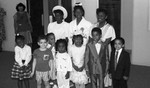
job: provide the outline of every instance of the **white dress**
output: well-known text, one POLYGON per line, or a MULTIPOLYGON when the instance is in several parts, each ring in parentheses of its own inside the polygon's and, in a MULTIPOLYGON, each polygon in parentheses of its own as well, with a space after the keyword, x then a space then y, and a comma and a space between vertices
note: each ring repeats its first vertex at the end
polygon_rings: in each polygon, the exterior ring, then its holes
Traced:
POLYGON ((69 45, 72 45, 72 36, 78 34, 82 34, 84 37, 84 41, 83 45, 86 45, 88 41, 88 38, 90 34, 90 29, 92 25, 92 24, 83 17, 82 18, 82 19, 78 25, 77 26, 77 21, 75 18, 74 20, 70 22, 69 27, 69 36, 68 34, 69 41, 69 45))
POLYGON ((68 37, 69 27, 69 23, 68 23, 64 21, 60 24, 59 24, 56 22, 49 23, 47 32, 50 33, 50 32, 54 33, 56 40, 61 39, 66 39, 64 38, 68 37))
POLYGON ((67 53, 59 53, 59 51, 56 55, 56 61, 57 75, 57 79, 58 87, 61 88, 70 88, 69 84, 70 80, 69 78, 67 79, 66 80, 65 76, 67 73, 67 71, 72 71, 72 64, 70 55, 67 53))
MULTIPOLYGON (((83 66, 84 62, 84 60, 85 48, 86 48, 83 44, 81 47, 77 47, 74 45, 72 45, 69 50, 69 54, 71 55, 72 59, 72 60, 74 64, 75 65, 79 68, 83 66)), ((74 83, 81 84, 87 84, 88 82, 88 75, 87 77, 86 72, 84 68, 82 72, 79 72, 74 69, 73 70, 71 73, 71 77, 70 78, 74 83)))

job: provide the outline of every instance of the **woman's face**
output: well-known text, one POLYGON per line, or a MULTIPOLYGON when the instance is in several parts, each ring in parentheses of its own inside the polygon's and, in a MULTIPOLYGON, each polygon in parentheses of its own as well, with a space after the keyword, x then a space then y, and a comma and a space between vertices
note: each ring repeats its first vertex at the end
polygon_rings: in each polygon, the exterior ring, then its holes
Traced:
POLYGON ((55 19, 58 23, 62 22, 63 18, 63 15, 60 13, 55 13, 55 19))
POLYGON ((78 18, 76 19, 82 18, 83 12, 81 9, 76 9, 74 13, 76 18, 78 18))
POLYGON ((105 13, 103 12, 99 12, 97 15, 97 21, 100 23, 102 23, 106 21, 107 17, 105 13))

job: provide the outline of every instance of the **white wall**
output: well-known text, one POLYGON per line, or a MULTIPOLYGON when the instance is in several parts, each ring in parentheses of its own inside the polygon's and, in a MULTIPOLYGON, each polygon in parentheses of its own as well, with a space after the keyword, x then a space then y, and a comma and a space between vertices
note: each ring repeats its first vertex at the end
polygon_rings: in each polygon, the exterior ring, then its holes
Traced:
POLYGON ((149 5, 148 1, 150 0, 134 0, 133 15, 133 43, 132 45, 133 49, 132 47, 133 54, 132 59, 133 57, 133 63, 140 65, 143 65, 150 66, 150 31, 148 29, 148 19, 150 15, 148 15, 148 13, 149 9, 148 11, 149 6, 148 3, 149 5))
POLYGON ((133 27, 133 0, 121 0, 121 35, 125 40, 126 41, 125 44, 125 48, 131 50, 132 50, 132 43, 133 37, 132 39, 133 35, 133 29, 132 31, 133 27))
POLYGON ((83 5, 83 7, 85 11, 85 16, 86 20, 90 21, 91 23, 95 23, 97 21, 96 18, 96 10, 99 6, 98 5, 98 0, 72 0, 72 4, 73 2, 72 6, 74 6, 74 3, 77 2, 81 2, 83 5))
POLYGON ((16 11, 15 7, 16 9, 16 3, 17 5, 20 1, 21 2, 25 3, 26 0, 0 0, 0 6, 3 7, 7 14, 5 17, 4 21, 5 21, 6 39, 3 43, 3 49, 7 51, 13 51, 14 50, 15 40, 14 42, 15 37, 13 36, 15 36, 14 32, 13 19, 13 15, 14 15, 16 11))

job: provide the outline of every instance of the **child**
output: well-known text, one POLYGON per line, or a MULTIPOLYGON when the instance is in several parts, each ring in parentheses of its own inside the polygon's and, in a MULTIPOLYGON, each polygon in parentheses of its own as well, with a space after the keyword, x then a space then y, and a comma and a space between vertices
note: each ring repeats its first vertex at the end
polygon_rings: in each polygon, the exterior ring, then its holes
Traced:
POLYGON ((69 78, 69 74, 71 70, 72 72, 72 64, 70 55, 67 53, 67 41, 64 39, 59 39, 58 41, 57 39, 56 46, 56 52, 57 50, 56 57, 56 61, 57 75, 57 79, 58 87, 61 88, 70 88, 69 85, 70 87, 69 83, 70 81, 69 78))
POLYGON ((102 41, 101 40, 101 36, 102 32, 101 32, 100 28, 96 27, 94 28, 93 28, 91 33, 92 35, 92 41, 87 44, 87 46, 85 56, 85 67, 88 72, 89 70, 89 72, 91 79, 92 88, 103 88, 103 81, 105 74, 106 76, 108 65, 108 59, 106 59, 106 48, 102 41))
POLYGON ((52 85, 56 84, 56 65, 55 67, 56 63, 55 54, 56 54, 55 45, 55 37, 54 33, 49 33, 45 36, 47 36, 48 42, 47 48, 51 50, 53 55, 53 59, 54 58, 52 65, 51 66, 50 76, 51 74, 50 85, 54 86, 52 85))
POLYGON ((71 81, 75 83, 76 88, 85 88, 85 84, 89 83, 88 82, 88 78, 86 74, 86 72, 84 68, 84 57, 86 46, 83 45, 83 36, 80 34, 76 35, 74 35, 73 38, 73 45, 71 46, 69 50, 69 54, 71 55, 73 67, 73 72, 72 70, 71 75, 70 79, 73 80, 71 81))
POLYGON ((129 77, 130 67, 131 63, 130 61, 130 57, 129 53, 125 51, 124 46, 125 42, 123 38, 119 37, 120 38, 116 38, 114 41, 114 43, 115 51, 112 51, 111 56, 109 72, 112 79, 113 84, 113 88, 127 88, 127 81, 129 77))
POLYGON ((41 36, 39 36, 38 40, 38 44, 40 47, 34 51, 33 55, 34 57, 32 68, 32 72, 31 75, 32 77, 35 72, 36 72, 37 88, 41 88, 42 79, 44 81, 45 87, 45 88, 49 88, 50 87, 49 85, 49 81, 48 83, 49 79, 49 71, 51 70, 50 68, 53 58, 53 57, 52 53, 50 49, 47 49, 47 43, 48 45, 47 37, 43 35, 41 36))
POLYGON ((15 49, 15 62, 13 66, 12 73, 11 77, 13 78, 17 78, 18 79, 18 83, 16 84, 18 84, 18 88, 23 88, 23 81, 24 83, 26 88, 29 88, 29 79, 27 78, 30 78, 31 71, 31 67, 30 67, 29 63, 31 59, 31 50, 30 46, 26 45, 24 41, 25 41, 25 40, 24 36, 20 35, 19 35, 17 36, 16 36, 15 40, 16 44, 15 49))

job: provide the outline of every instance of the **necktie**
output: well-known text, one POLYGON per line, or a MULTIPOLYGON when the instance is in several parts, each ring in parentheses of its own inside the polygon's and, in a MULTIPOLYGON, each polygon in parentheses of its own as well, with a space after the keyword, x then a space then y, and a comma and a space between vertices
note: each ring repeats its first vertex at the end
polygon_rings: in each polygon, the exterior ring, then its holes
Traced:
POLYGON ((118 51, 116 51, 115 54, 115 69, 116 71, 117 63, 118 51))

